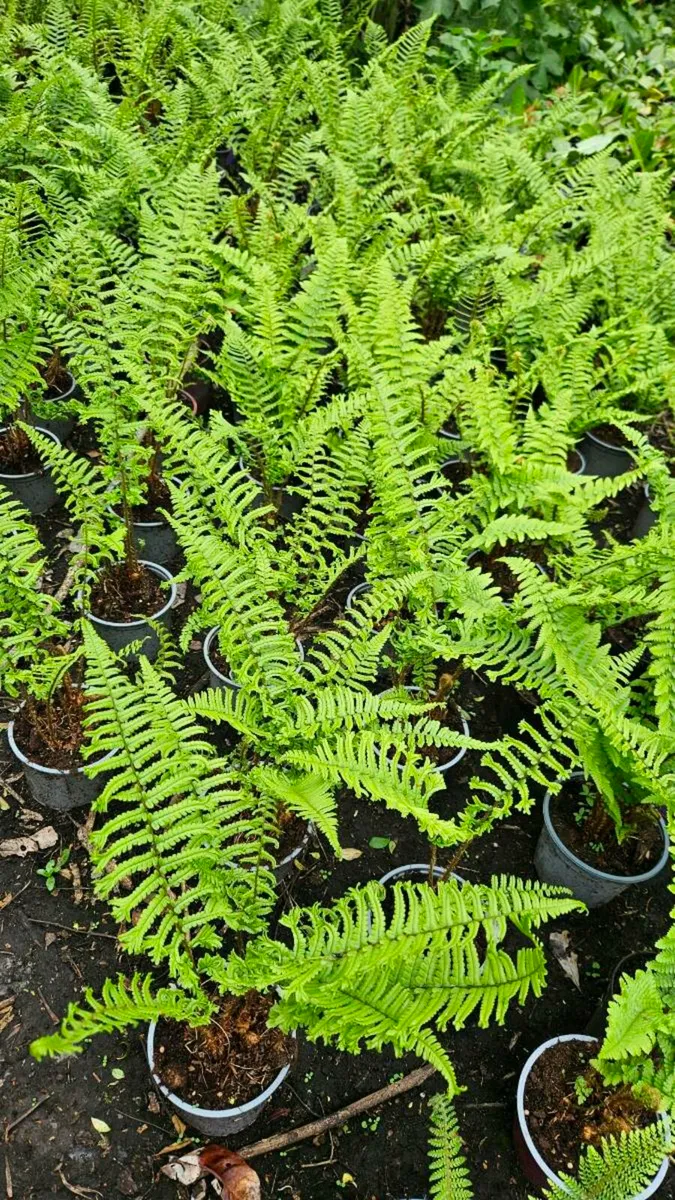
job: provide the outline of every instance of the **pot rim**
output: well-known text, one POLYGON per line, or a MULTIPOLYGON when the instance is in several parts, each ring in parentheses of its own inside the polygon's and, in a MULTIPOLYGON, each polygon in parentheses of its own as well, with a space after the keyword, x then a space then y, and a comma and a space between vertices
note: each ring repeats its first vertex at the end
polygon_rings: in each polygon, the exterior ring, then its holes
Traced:
MULTIPOLYGON (((291 1060, 281 1069, 266 1088, 251 1100, 242 1105, 216 1109, 202 1108, 191 1104, 170 1091, 161 1080, 154 1067, 154 1041, 157 1021, 152 1021, 148 1029, 146 1048, 148 1063, 152 1079, 162 1094, 177 1108, 189 1114, 200 1117, 217 1119, 222 1118, 235 1118, 250 1111, 254 1108, 261 1107, 286 1078, 292 1064, 291 1060)), ((290 1035, 295 1038, 297 1034, 293 1030, 290 1035)))
POLYGON ((161 609, 145 617, 129 621, 112 621, 98 617, 89 612, 85 615, 94 624, 116 629, 140 627, 160 618, 173 607, 177 594, 177 587, 174 576, 164 566, 146 560, 138 559, 139 565, 146 567, 163 580, 170 583, 170 590, 168 599, 161 609))
MULTIPOLYGON (((550 812, 551 799, 553 798, 550 791, 545 794, 543 805, 543 818, 545 827, 556 848, 576 866, 580 868, 591 878, 628 885, 644 882, 655 877, 665 866, 668 861, 670 845, 668 831, 663 818, 658 818, 664 843, 662 855, 656 864, 648 871, 635 875, 619 875, 599 870, 578 857, 563 841, 554 828, 550 812)), ((569 779, 579 778, 583 777, 583 772, 575 771, 570 774, 569 779)))
POLYGON ((632 461, 633 456, 629 448, 624 447, 620 447, 605 441, 590 430, 586 430, 585 434, 590 440, 603 449, 611 451, 632 461))
POLYGON ((372 590, 372 585, 368 582, 361 582, 353 587, 348 594, 345 603, 346 610, 350 610, 352 608, 354 600, 359 596, 367 593, 372 590))
MULTIPOLYGON (((424 873, 428 875, 429 869, 429 863, 410 863, 394 868, 381 877, 378 882, 384 885, 407 873, 424 873)), ((446 873, 443 867, 436 865, 433 869, 433 873, 434 879, 441 879, 446 873)), ((461 884, 465 882, 464 878, 454 872, 451 872, 450 878, 461 884)))
MULTIPOLYGON (((43 472, 37 471, 17 473, 0 472, 0 480, 15 480, 19 479, 26 480, 36 478, 50 470, 47 466, 43 472)), ((36 423, 34 427, 36 430, 52 440, 57 446, 61 446, 61 442, 58 436, 50 430, 36 423)), ((7 424, 0 426, 0 435, 11 428, 7 424)))
POLYGON ((579 446, 577 445, 570 448, 577 454, 581 464, 577 470, 570 473, 574 476, 580 476, 584 474, 587 464, 586 458, 579 446))
MULTIPOLYGON (((169 521, 164 518, 151 521, 132 521, 133 528, 144 529, 167 528, 172 528, 169 521)), ((123 519, 113 506, 109 505, 107 511, 114 514, 117 519, 121 521, 123 519)), ((181 481, 176 477, 170 477, 169 481, 179 487, 181 481)))
POLYGON ((314 835, 315 831, 314 822, 308 821, 305 833, 299 844, 292 850, 281 860, 275 864, 277 870, 290 862, 294 861, 305 849, 314 835))
MULTIPOLYGON (((441 765, 435 764, 435 769, 442 775, 458 763, 467 754, 468 747, 459 747, 456 753, 450 761, 441 765)), ((471 737, 471 732, 469 724, 465 717, 460 713, 460 718, 462 723, 464 736, 471 737)), ((409 692, 419 692, 420 688, 416 685, 403 685, 403 689, 409 692)), ((381 695, 385 695, 397 691, 396 687, 386 688, 381 695)))
POLYGON ((55 403, 70 398, 74 392, 77 386, 75 378, 72 372, 65 368, 64 371, 68 376, 70 380, 70 384, 68 388, 65 392, 61 392, 57 395, 50 398, 43 396, 42 399, 49 403, 55 403))
POLYGON ((457 441, 461 441, 461 434, 453 432, 449 430, 444 427, 442 427, 438 432, 437 436, 447 440, 457 441))
POLYGON ((73 770, 64 770, 46 766, 27 757, 21 750, 16 742, 14 735, 14 719, 7 726, 7 736, 10 748, 15 756, 24 766, 28 766, 36 771, 49 776, 70 777, 84 774, 86 767, 98 765, 113 757, 117 752, 114 748, 101 757, 73 770))
MULTIPOLYGON (((239 689, 242 685, 231 675, 225 676, 213 662, 210 653, 211 647, 218 634, 220 629, 220 625, 214 625, 207 633, 202 648, 202 652, 208 668, 211 671, 228 686, 235 689, 239 689)), ((296 637, 295 642, 298 649, 299 661, 304 662, 304 645, 300 639, 296 637)))
MULTIPOLYGON (((517 1116, 519 1127, 529 1153, 548 1180, 564 1192, 571 1194, 567 1185, 563 1183, 544 1159, 531 1137, 525 1111, 525 1094, 527 1082, 533 1066, 540 1056, 555 1045, 570 1041, 591 1042, 600 1043, 600 1039, 583 1033, 560 1034, 548 1039, 537 1047, 529 1056, 520 1073, 516 1096, 517 1116)), ((648 1187, 631 1200, 644 1200, 654 1194, 665 1178, 669 1167, 669 1157, 665 1156, 660 1168, 648 1187)))

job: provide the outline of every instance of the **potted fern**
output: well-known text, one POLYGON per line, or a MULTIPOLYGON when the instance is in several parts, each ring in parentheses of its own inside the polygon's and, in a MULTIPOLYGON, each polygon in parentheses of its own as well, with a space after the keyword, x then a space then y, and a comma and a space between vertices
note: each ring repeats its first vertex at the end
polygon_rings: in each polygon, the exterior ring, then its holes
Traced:
MULTIPOLYGON (((661 953, 647 969, 622 977, 619 995, 610 1002, 604 1038, 571 1034, 549 1039, 535 1050, 524 1067, 519 1082, 515 1130, 516 1144, 522 1164, 532 1183, 549 1184, 551 1196, 586 1194, 580 1186, 578 1194, 566 1171, 576 1162, 583 1146, 603 1148, 604 1138, 615 1146, 612 1180, 616 1195, 629 1200, 641 1200, 657 1193, 666 1176, 673 1144, 669 1118, 675 1106, 675 1092, 672 1081, 672 1037, 670 1031, 669 972, 672 938, 669 934, 661 953)), ((581 1166, 580 1184, 593 1182, 593 1170, 604 1172, 610 1163, 595 1156, 581 1166)), ((598 1184, 589 1194, 604 1195, 598 1184)))
MULTIPOLYGON (((144 658, 135 681, 129 679, 91 627, 84 630, 91 700, 86 714, 91 759, 115 747, 111 776, 93 807, 97 818, 91 840, 96 895, 109 901, 121 928, 120 943, 125 953, 146 955, 173 983, 158 987, 151 974, 107 982, 99 999, 88 990, 82 1003, 71 1004, 60 1031, 32 1045, 34 1056, 74 1053, 97 1032, 117 1032, 139 1023, 154 1022, 148 1048, 151 1068, 163 1092, 183 1118, 206 1133, 232 1133, 253 1121, 284 1076, 293 1049, 288 1039, 297 1027, 351 1052, 390 1044, 397 1055, 411 1050, 435 1065, 452 1090, 458 1087, 452 1064, 433 1029, 461 1028, 474 1012, 480 1025, 504 1020, 510 1001, 539 993, 545 981, 545 954, 535 934, 542 922, 581 907, 559 890, 504 877, 484 886, 443 882, 433 891, 422 884, 396 884, 396 918, 387 917, 382 907, 384 888, 374 882, 348 893, 329 908, 295 909, 282 919, 286 934, 276 940, 265 929, 274 899, 268 820, 252 812, 248 772, 218 757, 189 706, 175 697, 166 679, 144 658), (223 1052, 223 1035, 237 1027, 258 1066, 254 1096, 233 1093, 232 1062, 223 1052), (194 1078, 216 1079, 220 1067, 222 1084, 215 1091, 216 1106, 196 1102, 194 1078), (501 944, 511 921, 529 943, 511 958, 501 944), (233 930, 239 948, 230 948, 223 929, 233 930), (248 837, 238 837, 244 822, 248 837)), ((238 1072, 243 1077, 248 1065, 237 1056, 238 1072)))
POLYGON ((568 887, 591 908, 606 904, 630 886, 649 882, 656 878, 667 864, 669 853, 669 835, 665 824, 648 793, 641 805, 639 784, 635 781, 632 787, 624 780, 630 777, 628 765, 624 774, 600 776, 605 784, 602 792, 594 779, 588 779, 583 772, 573 772, 554 796, 550 791, 545 794, 543 809, 544 822, 535 853, 535 865, 540 879, 568 887))
POLYGON ((81 614, 88 613, 108 643, 118 649, 138 642, 137 651, 149 657, 156 657, 160 643, 157 625, 169 627, 177 592, 171 574, 163 565, 138 558, 128 492, 122 487, 120 491, 120 502, 124 515, 123 522, 113 529, 109 529, 110 497, 109 485, 102 472, 64 447, 51 445, 39 431, 26 429, 30 437, 50 466, 57 484, 64 491, 66 505, 78 528, 76 557, 70 571, 72 586, 79 587, 78 604, 81 614))

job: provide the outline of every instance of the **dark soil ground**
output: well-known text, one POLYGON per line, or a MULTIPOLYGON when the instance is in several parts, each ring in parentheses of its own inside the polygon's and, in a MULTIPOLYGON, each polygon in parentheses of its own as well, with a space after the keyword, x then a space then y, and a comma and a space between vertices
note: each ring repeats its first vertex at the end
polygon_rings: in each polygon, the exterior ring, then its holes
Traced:
MULTIPOLYGON (((77 1058, 38 1064, 27 1053, 31 1040, 56 1028, 57 1019, 88 985, 97 991, 106 977, 128 969, 103 906, 93 901, 85 846, 87 810, 65 815, 36 812, 3 737, 0 749, 0 839, 25 836, 51 824, 59 840, 47 851, 0 858, 0 1105, 5 1132, 0 1173, 8 1200, 114 1196, 167 1200, 189 1194, 158 1173, 173 1147, 189 1146, 190 1132, 157 1100, 144 1059, 144 1029, 98 1040, 77 1058), (71 857, 51 894, 37 871, 67 847, 71 857), (98 1132, 91 1121, 104 1122, 109 1132, 98 1132)), ((511 1008, 505 1026, 443 1035, 465 1090, 457 1105, 477 1200, 526 1200, 530 1191, 515 1157, 511 1137, 517 1076, 530 1051, 549 1035, 583 1031, 597 1008, 613 966, 625 953, 648 948, 667 930, 672 899, 664 876, 647 887, 636 887, 590 916, 571 916, 543 927, 542 935, 549 962, 549 982, 541 998, 511 1008), (566 976, 550 949, 549 936, 555 929, 567 931, 579 967, 580 989, 566 976)), ((339 1200, 410 1200, 427 1196, 428 1098, 441 1084, 432 1083, 360 1118, 331 1135, 255 1161, 266 1200, 339 1200)), ((378 805, 344 794, 340 803, 341 844, 361 854, 339 863, 320 842, 310 847, 302 866, 280 889, 279 913, 292 904, 331 900, 350 886, 382 875, 395 865, 425 861, 428 848, 412 823, 378 805), (371 849, 370 839, 389 837, 389 849, 371 849)), ((300 1039, 297 1065, 256 1126, 233 1139, 232 1148, 328 1114, 421 1064, 414 1056, 369 1053, 354 1057, 300 1039)), ((505 872, 534 878, 533 855, 542 819, 538 806, 530 816, 515 814, 466 853, 457 870, 474 882, 505 872)), ((479 738, 514 729, 519 717, 533 713, 523 698, 473 677, 464 680, 458 698, 479 738)), ((447 789, 436 804, 450 815, 465 801, 476 758, 470 753, 446 776, 447 789)), ((205 670, 197 642, 187 660, 184 688, 198 687, 205 670)), ((57 508, 48 518, 52 538, 68 536, 66 515, 57 508)), ((662 1200, 675 1200, 675 1175, 658 1193, 662 1200)), ((64 559, 60 559, 51 584, 57 587, 64 559)))

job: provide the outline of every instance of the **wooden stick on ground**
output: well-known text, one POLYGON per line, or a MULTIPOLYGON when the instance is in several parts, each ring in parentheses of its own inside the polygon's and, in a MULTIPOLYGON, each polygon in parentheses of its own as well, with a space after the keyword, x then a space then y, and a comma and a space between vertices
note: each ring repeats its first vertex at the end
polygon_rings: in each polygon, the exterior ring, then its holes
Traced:
POLYGON ((242 1148, 238 1152, 245 1160, 282 1149, 296 1144, 342 1125, 352 1118, 420 1086, 436 1073, 434 1067, 428 1066, 416 1070, 400 1079, 323 1118, 280 1134, 262 1140, 242 1148))

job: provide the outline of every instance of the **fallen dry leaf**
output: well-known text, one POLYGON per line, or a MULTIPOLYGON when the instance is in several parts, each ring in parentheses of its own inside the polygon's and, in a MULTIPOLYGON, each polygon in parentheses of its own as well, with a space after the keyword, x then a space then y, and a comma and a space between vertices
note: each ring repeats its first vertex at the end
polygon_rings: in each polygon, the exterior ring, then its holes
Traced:
POLYGON ((8 892, 4 896, 0 897, 0 911, 6 907, 14 898, 13 894, 8 892))
POLYGON ((190 1186, 198 1181, 204 1175, 204 1170, 199 1160, 199 1155, 197 1151, 192 1151, 178 1159, 166 1164, 160 1168, 161 1173, 171 1180, 186 1186, 190 1186))
POLYGON ((14 996, 0 1002, 0 1033, 9 1025, 14 1015, 13 1002, 14 996))
POLYGON ((43 815, 33 810, 23 808, 21 811, 21 818, 28 823, 41 823, 44 819, 43 815))
POLYGON ((171 1118, 172 1123, 176 1131, 181 1138, 185 1132, 186 1128, 186 1124, 174 1113, 171 1118))
POLYGON ((73 901, 76 906, 82 902, 84 895, 82 887, 81 874, 79 869, 76 863, 71 862, 69 866, 69 870, 73 885, 73 901))
POLYGON ((44 944, 45 948, 49 948, 53 943, 57 941, 57 934, 50 931, 45 934, 44 944))
POLYGON ((154 1114, 160 1114, 161 1108, 158 1098, 154 1092, 150 1092, 148 1095, 148 1100, 147 1107, 150 1112, 154 1114))
POLYGON ((14 856, 23 858, 30 854, 52 847, 58 843, 58 835, 53 827, 45 826, 32 835, 23 837, 7 839, 0 843, 0 857, 9 857, 14 856))
POLYGON ((577 954, 570 947, 570 933, 566 930, 552 932, 549 936, 549 941, 553 955, 565 973, 579 990, 581 990, 577 954))
POLYGON ((203 1148, 199 1155, 200 1164, 223 1184, 223 1200, 261 1200, 260 1178, 255 1171, 240 1155, 216 1144, 212 1144, 203 1148))
POLYGON ((363 852, 359 849, 353 848, 342 848, 342 859, 346 861, 352 861, 361 857, 363 852))

